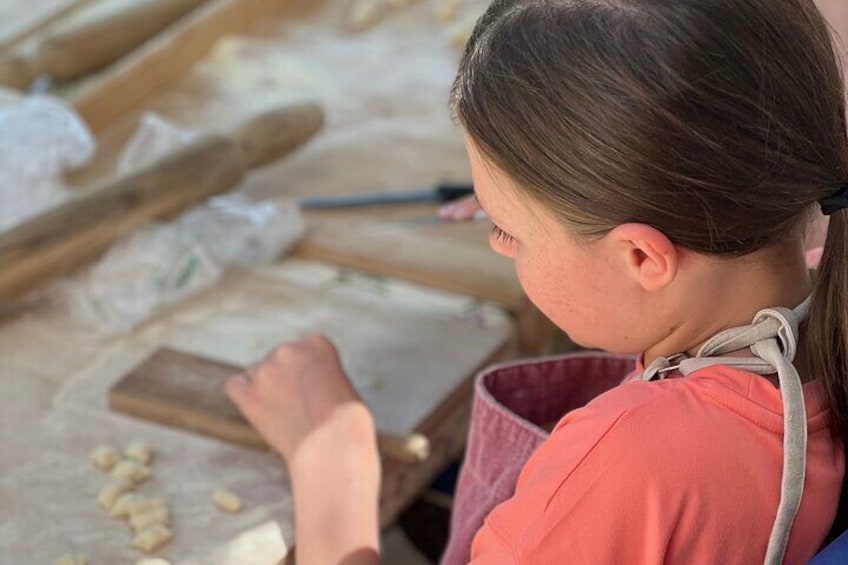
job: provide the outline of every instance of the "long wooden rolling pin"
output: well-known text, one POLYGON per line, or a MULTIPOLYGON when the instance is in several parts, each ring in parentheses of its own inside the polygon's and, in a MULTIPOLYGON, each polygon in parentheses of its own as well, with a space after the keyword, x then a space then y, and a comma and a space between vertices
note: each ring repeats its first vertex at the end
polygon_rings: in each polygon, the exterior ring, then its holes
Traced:
POLYGON ((43 39, 34 53, 14 52, 0 59, 0 83, 17 88, 26 88, 38 76, 44 74, 63 81, 72 80, 101 69, 128 53, 169 25, 208 0, 139 0, 133 3, 99 13, 88 18, 58 26, 43 39))
POLYGON ((243 125, 233 137, 211 136, 200 140, 130 176, 109 182, 0 234, 0 310, 46 282, 70 273, 99 256, 118 237, 151 220, 173 216, 191 206, 237 186, 249 170, 269 163, 289 153, 307 141, 323 124, 323 112, 317 104, 303 103, 285 107, 260 115, 243 125))

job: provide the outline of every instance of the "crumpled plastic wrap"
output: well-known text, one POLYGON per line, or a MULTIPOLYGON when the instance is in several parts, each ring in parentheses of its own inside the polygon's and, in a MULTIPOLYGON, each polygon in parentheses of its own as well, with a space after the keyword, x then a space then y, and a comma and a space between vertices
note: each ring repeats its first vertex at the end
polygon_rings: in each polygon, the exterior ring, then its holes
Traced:
POLYGON ((271 262, 293 245, 305 233, 305 221, 295 203, 284 200, 254 202, 239 193, 214 198, 170 223, 152 224, 115 243, 99 261, 85 272, 59 285, 59 297, 74 318, 83 322, 97 332, 108 336, 129 331, 144 322, 159 309, 215 284, 229 265, 247 266, 271 262))
POLYGON ((96 150, 96 141, 85 123, 68 104, 57 98, 42 95, 22 96, 6 90, 0 90, 0 230, 9 228, 67 199, 70 195, 62 177, 65 172, 82 166, 92 158, 96 150))
MULTIPOLYGON (((81 275, 59 284, 59 302, 69 309, 72 317, 85 323, 97 333, 109 336, 130 331, 145 321, 159 309, 215 284, 229 265, 249 266, 273 261, 301 237, 305 231, 305 221, 296 204, 284 200, 255 202, 238 193, 214 198, 168 223, 151 224, 116 242, 98 262, 81 275)), ((197 137, 197 133, 172 123, 157 113, 149 112, 143 116, 135 133, 125 147, 119 159, 119 174, 126 175, 147 166, 190 143, 197 137)))
POLYGON ((118 163, 118 172, 122 175, 126 175, 153 163, 158 159, 179 148, 192 142, 198 136, 195 132, 180 127, 154 112, 146 112, 141 118, 138 128, 121 153, 118 163))

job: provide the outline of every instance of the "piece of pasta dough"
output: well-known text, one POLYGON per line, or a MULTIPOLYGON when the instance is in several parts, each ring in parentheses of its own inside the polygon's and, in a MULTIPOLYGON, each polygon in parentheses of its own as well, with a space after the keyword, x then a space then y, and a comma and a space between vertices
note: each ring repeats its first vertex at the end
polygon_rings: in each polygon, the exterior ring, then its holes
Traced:
POLYGON ((161 524, 155 524, 136 535, 131 542, 133 546, 147 553, 154 552, 173 538, 173 532, 167 527, 161 524))
POLYGON ((156 524, 168 525, 170 522, 170 514, 167 508, 162 507, 150 510, 144 513, 135 515, 130 517, 130 525, 135 532, 141 532, 156 524))
POLYGON ((150 468, 134 460, 123 460, 116 465, 112 470, 110 474, 112 478, 120 480, 127 480, 137 485, 142 483, 149 479, 152 473, 150 468))
POLYGON ((89 565, 89 560, 85 555, 74 553, 69 553, 62 556, 57 560, 55 565, 89 565))
POLYGON ((134 488, 133 483, 125 480, 120 480, 109 484, 102 488, 98 495, 97 500, 100 506, 107 511, 111 509, 118 497, 134 488))
POLYGON ((234 514, 240 512, 242 508, 242 501, 238 496, 231 492, 224 490, 217 490, 213 492, 212 499, 215 505, 222 510, 234 514))
POLYGON ((154 460, 155 452, 152 446, 144 441, 136 440, 129 444, 125 450, 125 455, 129 458, 145 465, 148 465, 154 460))
POLYGON ((132 502, 129 506, 129 515, 134 516, 142 514, 154 509, 166 507, 164 500, 161 498, 152 498, 142 497, 139 499, 132 502))
POLYGON ((134 565, 171 565, 169 561, 159 558, 144 558, 137 561, 134 565))
POLYGON ((90 460, 94 466, 106 472, 111 471, 114 466, 120 461, 120 454, 115 448, 107 445, 101 445, 93 450, 90 456, 90 460))
POLYGON ((132 492, 128 492, 119 496, 112 505, 109 511, 111 517, 119 519, 127 519, 130 515, 130 510, 132 505, 144 499, 142 495, 132 492))

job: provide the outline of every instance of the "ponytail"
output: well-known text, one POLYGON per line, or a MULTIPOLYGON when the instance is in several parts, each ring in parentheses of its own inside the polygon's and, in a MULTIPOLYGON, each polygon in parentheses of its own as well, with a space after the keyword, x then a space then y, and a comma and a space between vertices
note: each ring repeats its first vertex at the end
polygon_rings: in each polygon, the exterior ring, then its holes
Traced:
MULTIPOLYGON (((829 403, 834 432, 841 440, 843 445, 848 445, 848 215, 848 210, 841 210, 831 215, 824 250, 819 268, 808 324, 809 337, 807 344, 812 374, 822 379, 829 403)), ((848 528, 848 483, 844 480, 836 518, 830 533, 831 540, 848 528)))

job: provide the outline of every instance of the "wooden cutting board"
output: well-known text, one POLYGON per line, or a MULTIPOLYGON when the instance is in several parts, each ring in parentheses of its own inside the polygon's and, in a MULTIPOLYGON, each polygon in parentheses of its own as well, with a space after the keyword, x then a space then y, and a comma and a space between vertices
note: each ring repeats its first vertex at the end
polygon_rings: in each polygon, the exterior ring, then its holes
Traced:
POLYGON ((382 451, 396 458, 402 446, 404 455, 412 452, 404 442, 420 433, 434 440, 432 416, 445 407, 467 402, 472 377, 480 368, 514 353, 514 329, 503 314, 490 309, 471 312, 472 300, 456 295, 446 295, 397 281, 369 277, 321 264, 296 260, 254 270, 230 273, 214 288, 183 301, 146 330, 119 342, 98 356, 96 361, 69 379, 57 402, 84 407, 106 407, 145 419, 253 447, 266 447, 221 390, 225 379, 262 358, 277 345, 319 332, 328 336, 337 347, 344 370, 374 415, 382 451))
POLYGON ((375 206, 347 211, 309 212, 310 231, 295 252, 300 256, 328 262, 387 276, 402 278, 423 284, 465 294, 502 305, 514 312, 521 312, 531 306, 519 284, 511 261, 493 252, 488 246, 489 221, 432 223, 423 219, 437 214, 434 206, 375 206))
MULTIPOLYGON (((227 397, 223 390, 225 381, 230 377, 241 372, 243 368, 168 348, 162 348, 155 352, 109 390, 109 405, 111 409, 167 425, 203 434, 250 447, 268 449, 268 445, 227 397)), ((427 459, 430 450, 429 442, 425 436, 415 433, 403 438, 378 432, 378 442, 382 453, 396 459, 409 463, 427 459)))
POLYGON ((242 371, 239 367, 163 347, 149 357, 109 390, 109 405, 111 409, 167 425, 193 431, 247 446, 263 448, 268 446, 242 416, 236 407, 223 393, 223 385, 227 378, 242 371))

